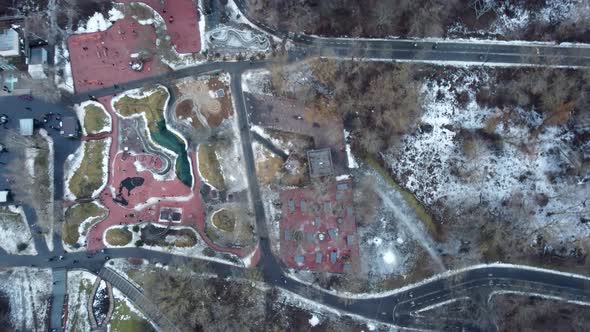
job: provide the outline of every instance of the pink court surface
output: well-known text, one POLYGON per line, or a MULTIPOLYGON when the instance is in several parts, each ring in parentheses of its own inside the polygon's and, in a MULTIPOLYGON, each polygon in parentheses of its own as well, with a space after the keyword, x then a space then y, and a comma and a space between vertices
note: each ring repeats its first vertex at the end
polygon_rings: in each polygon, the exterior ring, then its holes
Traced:
POLYGON ((164 73, 171 70, 156 57, 145 62, 142 71, 135 71, 130 68, 131 54, 137 53, 143 50, 150 50, 153 54, 155 50, 156 35, 153 26, 144 26, 132 19, 126 18, 115 22, 107 31, 75 35, 70 36, 67 41, 70 57, 75 91, 79 93, 97 89, 164 73))
POLYGON ((280 251, 281 257, 285 264, 293 268, 340 273, 345 272, 349 273, 354 271, 357 265, 359 252, 352 198, 352 183, 347 180, 333 183, 329 185, 325 194, 319 196, 313 188, 292 189, 281 192, 280 197, 282 204, 282 219, 280 223, 280 251))
POLYGON ((199 52, 201 48, 201 44, 198 21, 199 15, 197 8, 196 0, 171 0, 167 1, 153 0, 116 0, 120 3, 125 3, 140 2, 149 6, 157 12, 165 20, 167 32, 178 53, 194 53, 199 52))

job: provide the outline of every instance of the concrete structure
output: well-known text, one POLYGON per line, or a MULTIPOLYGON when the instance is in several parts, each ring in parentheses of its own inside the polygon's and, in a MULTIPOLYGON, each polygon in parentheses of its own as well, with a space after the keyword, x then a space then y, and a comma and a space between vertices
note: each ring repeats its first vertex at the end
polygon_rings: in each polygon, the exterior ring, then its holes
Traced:
POLYGON ((31 136, 33 135, 34 127, 34 120, 32 119, 20 119, 19 125, 20 134, 24 136, 31 136))
POLYGON ((63 118, 60 124, 61 124, 61 133, 63 136, 70 137, 77 137, 79 134, 79 127, 78 122, 76 118, 71 116, 68 116, 63 118))
POLYGON ((47 50, 43 47, 32 47, 29 52, 28 67, 28 71, 33 79, 46 79, 47 77, 44 70, 48 62, 47 57, 47 50))
POLYGON ((10 192, 9 190, 4 190, 0 191, 0 203, 4 203, 8 202, 9 198, 10 192))
POLYGON ((313 150, 307 151, 308 162, 310 174, 311 177, 331 176, 334 172, 332 161, 331 152, 331 148, 324 148, 326 149, 313 150))
POLYGON ((20 48, 19 37, 18 32, 13 29, 6 29, 0 33, 0 56, 7 57, 11 57, 20 55, 20 48))

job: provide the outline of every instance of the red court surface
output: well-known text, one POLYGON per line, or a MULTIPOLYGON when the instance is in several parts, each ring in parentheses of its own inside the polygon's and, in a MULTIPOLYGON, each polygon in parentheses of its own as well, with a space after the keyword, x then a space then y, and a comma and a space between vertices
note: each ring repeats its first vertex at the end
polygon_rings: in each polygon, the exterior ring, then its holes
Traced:
MULTIPOLYGON (((182 211, 180 221, 174 222, 174 226, 188 226, 194 228, 206 244, 217 251, 232 253, 240 257, 246 257, 249 253, 240 248, 226 248, 215 244, 204 234, 205 218, 205 207, 199 192, 200 186, 197 168, 193 167, 193 175, 195 183, 192 189, 187 187, 177 179, 165 181, 157 181, 150 171, 137 169, 136 164, 142 167, 162 167, 162 162, 159 157, 147 154, 122 153, 119 149, 117 139, 119 119, 111 107, 112 96, 98 98, 112 116, 112 135, 113 141, 111 145, 107 186, 99 196, 97 200, 109 210, 106 219, 94 225, 87 234, 87 250, 92 251, 104 248, 103 235, 107 228, 114 225, 128 224, 132 225, 144 221, 167 225, 167 221, 160 222, 159 218, 161 209, 175 208, 182 211), (142 177, 144 182, 129 191, 122 188, 122 194, 118 195, 121 182, 130 177, 142 177)), ((190 151, 189 156, 193 165, 197 165, 195 153, 190 151)))
POLYGON ((161 17, 165 20, 167 31, 177 52, 182 53, 195 53, 200 51, 201 47, 200 33, 198 24, 199 16, 197 5, 195 0, 170 0, 166 1, 154 0, 116 0, 117 2, 122 3, 140 2, 146 4, 159 13, 161 17))
POLYGON ((280 251, 282 260, 289 266, 295 268, 338 273, 347 272, 354 272, 358 262, 358 240, 356 234, 356 224, 353 211, 352 190, 352 183, 348 180, 329 184, 326 193, 319 196, 315 190, 306 188, 285 190, 280 195, 282 206, 282 219, 280 223, 280 251))
POLYGON ((143 50, 149 50, 153 55, 155 48, 156 35, 153 26, 144 26, 132 19, 126 18, 115 22, 107 31, 72 35, 67 40, 75 90, 79 93, 110 86, 129 81, 165 73, 171 69, 154 56, 145 62, 142 71, 135 71, 130 68, 131 54, 137 53, 143 50))

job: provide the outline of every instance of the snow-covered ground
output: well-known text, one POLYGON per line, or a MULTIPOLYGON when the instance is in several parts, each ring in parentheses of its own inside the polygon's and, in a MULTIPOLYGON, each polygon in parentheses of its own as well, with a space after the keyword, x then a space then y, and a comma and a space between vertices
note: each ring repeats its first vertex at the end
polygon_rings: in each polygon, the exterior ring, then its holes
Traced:
POLYGON ((57 71, 61 70, 62 74, 61 76, 56 73, 54 76, 55 83, 58 87, 58 88, 73 94, 74 92, 74 84, 70 60, 69 57, 69 52, 65 40, 60 44, 55 45, 54 59, 54 63, 57 71))
POLYGON ((240 52, 266 52, 270 51, 271 47, 269 40, 267 39, 265 35, 254 32, 250 30, 241 30, 231 27, 223 25, 219 25, 218 27, 208 32, 206 40, 213 47, 226 50, 230 50, 234 49, 240 52))
POLYGON ((29 226, 26 221, 26 217, 23 211, 22 207, 9 206, 4 210, 0 210, 0 247, 10 254, 31 255, 36 255, 37 253, 29 226), (27 244, 27 248, 19 252, 16 246, 20 243, 27 244))
POLYGON ((230 126, 226 126, 226 130, 231 135, 230 144, 216 144, 216 153, 223 175, 225 182, 226 188, 228 192, 239 192, 247 189, 247 178, 245 160, 242 159, 242 146, 237 115, 225 120, 226 125, 232 125, 230 126))
MULTIPOLYGON (((262 30, 256 25, 250 22, 243 14, 236 5, 234 0, 228 0, 225 9, 229 12, 228 15, 231 20, 237 23, 249 26, 253 29, 265 34, 268 34, 262 30)), ((276 43, 282 40, 274 35, 270 35, 276 43)), ((270 27, 264 25, 264 23, 260 23, 263 27, 270 28, 270 27)))
POLYGON ((544 26, 553 26, 562 22, 583 22, 590 19, 590 2, 582 0, 546 0, 544 5, 540 10, 536 11, 526 8, 526 2, 511 1, 499 2, 495 5, 497 17, 490 27, 485 29, 474 31, 470 30, 460 23, 456 23, 449 29, 449 33, 465 33, 492 34, 506 36, 519 35, 519 32, 524 31, 527 27, 540 24, 544 26))
POLYGON ((532 129, 539 127, 543 121, 542 114, 531 109, 513 108, 510 121, 500 121, 487 135, 501 137, 501 143, 495 145, 483 140, 473 142, 461 137, 460 133, 476 133, 484 130, 493 118, 505 114, 505 110, 480 106, 476 101, 473 86, 494 84, 486 71, 454 71, 448 79, 432 80, 424 83, 422 89, 424 113, 420 119, 422 124, 432 126, 428 132, 417 131, 404 137, 398 150, 385 154, 394 172, 400 177, 402 185, 411 191, 429 207, 440 203, 459 216, 469 214, 469 210, 487 203, 487 210, 498 215, 497 219, 518 220, 510 225, 515 229, 511 233, 529 241, 539 232, 557 241, 571 242, 590 235, 590 229, 580 222, 579 215, 584 213, 584 201, 588 196, 588 183, 581 183, 573 177, 559 177, 552 182, 550 174, 559 174, 569 161, 562 156, 572 149, 573 133, 562 126, 548 126, 536 135, 531 135, 532 129), (469 99, 463 106, 458 103, 455 96, 462 92, 467 92, 469 99), (546 197, 549 201, 539 205, 539 197, 546 197), (510 208, 510 202, 516 202, 520 208, 510 208))
POLYGON ((87 309, 87 305, 90 299, 93 285, 96 279, 96 276, 86 271, 68 271, 67 276, 68 308, 69 308, 66 325, 69 331, 75 331, 73 327, 76 327, 76 331, 90 331, 91 327, 89 314, 87 309))
POLYGON ((15 268, 0 272, 0 291, 7 295, 10 305, 10 319, 15 329, 21 331, 43 331, 48 330, 47 324, 47 313, 48 301, 51 294, 52 286, 52 275, 50 270, 23 268, 15 268))
POLYGON ((79 24, 78 29, 73 33, 80 34, 104 31, 111 27, 112 23, 120 19, 124 18, 124 14, 120 10, 114 7, 109 10, 108 14, 108 18, 105 18, 103 14, 98 12, 94 12, 93 16, 89 17, 85 24, 79 24))
POLYGON ((347 162, 348 169, 349 168, 357 168, 360 166, 359 165, 351 151, 350 138, 350 134, 345 128, 344 131, 344 136, 346 144, 347 162))
POLYGON ((242 74, 242 88, 243 92, 249 92, 247 93, 266 95, 272 96, 273 94, 271 93, 269 84, 270 82, 270 71, 263 69, 258 70, 253 70, 247 71, 242 74))
POLYGON ((55 205, 54 198, 54 192, 55 188, 54 183, 54 159, 55 161, 54 152, 54 145, 53 138, 49 135, 45 129, 40 129, 39 132, 40 136, 47 142, 48 150, 48 165, 47 170, 49 179, 50 187, 50 191, 51 197, 49 198, 49 202, 47 202, 47 211, 50 211, 48 218, 49 225, 47 225, 48 231, 44 235, 47 245, 49 250, 53 251, 53 239, 55 218, 53 213, 55 205))
POLYGON ((251 125, 251 131, 256 133, 262 137, 270 141, 273 145, 281 150, 286 154, 289 155, 291 151, 297 150, 297 148, 291 140, 274 137, 264 128, 257 125, 251 125))

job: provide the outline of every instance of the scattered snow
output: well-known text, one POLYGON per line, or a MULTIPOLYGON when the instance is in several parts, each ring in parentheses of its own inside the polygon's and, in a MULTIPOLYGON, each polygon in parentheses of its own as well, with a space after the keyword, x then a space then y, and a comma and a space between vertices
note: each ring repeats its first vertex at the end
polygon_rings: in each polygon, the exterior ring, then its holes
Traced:
POLYGON ((454 33, 475 33, 483 35, 492 34, 510 37, 520 37, 529 25, 540 24, 544 26, 555 26, 560 23, 565 22, 582 22, 590 17, 590 4, 588 1, 572 0, 548 0, 543 2, 543 7, 538 10, 533 11, 525 7, 525 2, 505 1, 507 2, 498 2, 496 10, 497 17, 490 27, 473 31, 469 29, 460 23, 456 23, 450 27, 448 32, 452 35, 454 33))
POLYGON ((524 296, 528 298, 533 296, 538 297, 545 299, 563 301, 573 304, 585 306, 590 306, 590 302, 586 302, 577 300, 572 300, 565 297, 558 296, 532 292, 525 292, 506 290, 493 290, 488 297, 488 303, 491 302, 493 297, 499 295, 519 295, 524 296))
POLYGON ((247 71, 242 74, 242 88, 243 92, 249 92, 247 93, 266 95, 271 96, 273 95, 270 90, 268 85, 270 81, 270 72, 265 69, 261 69, 257 70, 253 70, 247 71))
POLYGON ((73 94, 74 92, 74 84, 68 48, 67 47, 65 41, 60 44, 55 45, 54 59, 54 63, 56 67, 56 71, 61 69, 62 73, 62 77, 56 73, 54 76, 55 83, 58 87, 58 88, 73 94))
POLYGON ((529 109, 515 108, 512 112, 515 119, 507 123, 500 122, 494 130, 494 134, 501 135, 503 142, 499 150, 476 142, 471 156, 467 155, 457 134, 462 130, 475 131, 484 128, 488 120, 499 114, 503 114, 502 110, 482 107, 477 104, 472 87, 481 81, 490 84, 486 71, 466 72, 459 71, 447 80, 434 80, 423 83, 422 91, 424 112, 420 123, 432 125, 432 131, 428 133, 415 132, 404 137, 399 152, 390 152, 385 156, 395 174, 404 174, 399 183, 412 192, 428 206, 441 203, 459 215, 485 201, 491 211, 503 211, 503 215, 509 212, 502 203, 517 195, 523 195, 523 212, 511 226, 525 237, 543 228, 559 240, 581 237, 590 235, 590 229, 579 222, 578 214, 583 213, 583 201, 587 195, 587 185, 569 181, 567 177, 552 183, 548 174, 554 173, 567 161, 553 151, 568 151, 574 136, 559 126, 546 127, 537 137, 530 136, 531 128, 538 127, 543 120, 539 114, 529 109), (465 105, 458 105, 456 94, 467 91, 470 100, 465 105), (551 198, 546 206, 541 206, 534 201, 539 193, 551 198), (428 163, 419 163, 415 160, 428 160, 428 163))
POLYGON ((351 175, 347 174, 342 174, 344 175, 340 175, 336 176, 335 180, 337 181, 341 181, 351 179, 351 175))
MULTIPOLYGON (((456 297, 458 298, 453 298, 445 301, 439 302, 429 306, 425 307, 422 308, 414 312, 418 313, 425 312, 433 309, 451 304, 458 301, 469 300, 470 300, 470 297, 456 297)), ((494 292, 492 292, 490 296, 491 297, 494 292)))
POLYGON ((86 271, 77 270, 75 271, 67 271, 67 277, 68 307, 69 312, 67 319, 66 326, 71 327, 75 319, 79 331, 91 331, 90 318, 88 314, 87 306, 92 288, 93 285, 96 279, 96 276, 86 271))
POLYGON ((391 251, 386 251, 383 255, 383 260, 386 264, 395 265, 397 262, 397 258, 395 254, 391 251))
POLYGON ((97 32, 106 30, 112 26, 112 22, 114 22, 120 19, 124 18, 124 14, 119 10, 113 6, 108 13, 109 17, 105 18, 102 13, 96 12, 89 18, 85 24, 80 24, 77 29, 74 33, 79 34, 97 32))
POLYGON ((0 272, 0 291, 6 295, 10 303, 10 319, 14 327, 21 328, 25 331, 43 331, 48 330, 47 324, 48 303, 47 299, 51 296, 52 286, 52 277, 51 270, 47 269, 16 268, 0 272))
MULTIPOLYGON (((230 19, 240 24, 246 25, 253 29, 257 30, 265 34, 265 35, 269 35, 268 33, 262 30, 256 25, 249 21, 246 16, 243 15, 233 0, 228 0, 225 9, 231 13, 229 15, 230 19)), ((281 39, 274 35, 270 35, 276 43, 277 42, 281 42, 281 39)), ((273 30, 273 28, 266 26, 264 22, 260 22, 259 24, 264 27, 273 30)))
POLYGON ((198 0, 198 9, 199 7, 198 13, 199 19, 198 21, 200 37, 201 45, 201 51, 202 53, 207 51, 208 49, 208 44, 206 41, 206 27, 207 29, 205 15, 202 13, 205 13, 204 6, 204 1, 210 1, 208 0, 198 0))
MULTIPOLYGON (((54 181, 54 163, 55 159, 53 138, 49 135, 45 129, 40 129, 38 132, 43 139, 47 142, 48 148, 48 165, 47 170, 49 179, 51 196, 48 203, 48 211, 54 211, 55 202, 54 201, 54 192, 55 188, 54 181)), ((50 213, 48 217, 50 218, 48 227, 48 231, 44 235, 48 249, 53 252, 54 227, 55 219, 53 213, 50 213)))
POLYGON ((0 247, 10 254, 27 255, 36 255, 37 253, 29 226, 25 215, 22 206, 17 207, 11 205, 5 210, 0 210, 0 247), (16 246, 20 243, 25 243, 28 245, 26 249, 19 252, 16 246), (6 218, 5 215, 11 215, 13 214, 17 214, 16 220, 14 220, 10 217, 6 218))
POLYGON ((243 160, 241 156, 243 155, 240 131, 237 116, 233 116, 223 122, 230 121, 231 127, 227 127, 223 130, 230 133, 227 135, 231 134, 230 144, 215 144, 216 149, 215 150, 223 175, 228 192, 239 192, 247 189, 247 178, 245 160, 243 160))
POLYGON ((288 155, 290 154, 290 150, 292 147, 292 142, 280 139, 273 137, 265 131, 265 129, 257 125, 251 125, 250 128, 251 131, 256 133, 262 137, 268 140, 276 147, 281 150, 286 154, 288 155))

